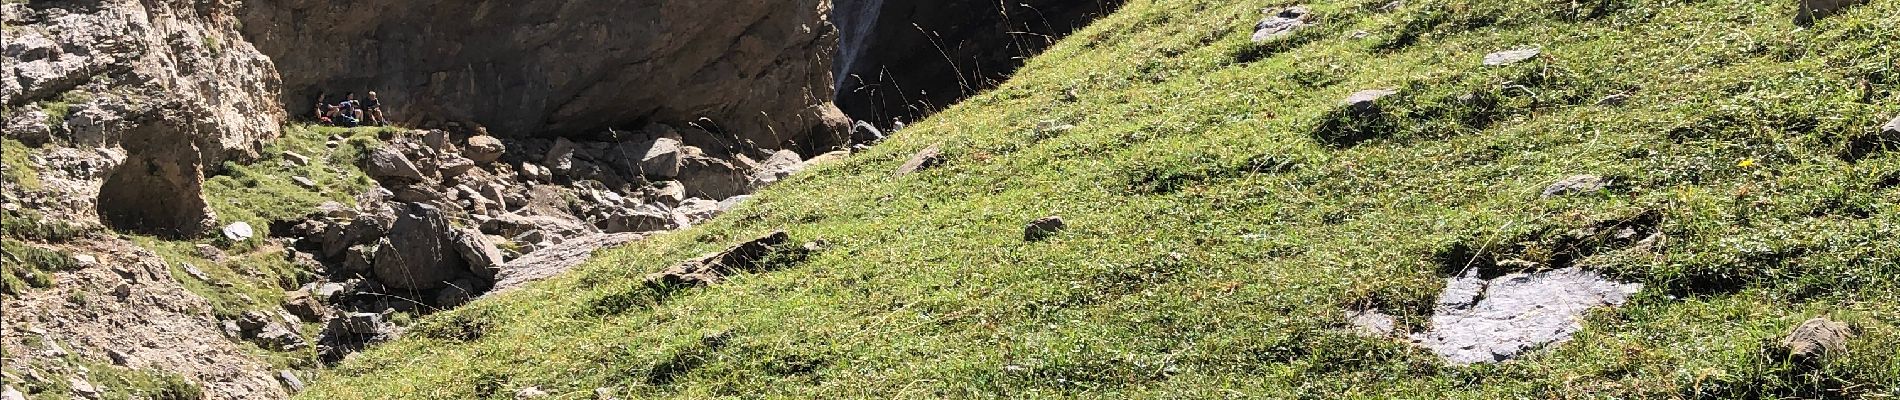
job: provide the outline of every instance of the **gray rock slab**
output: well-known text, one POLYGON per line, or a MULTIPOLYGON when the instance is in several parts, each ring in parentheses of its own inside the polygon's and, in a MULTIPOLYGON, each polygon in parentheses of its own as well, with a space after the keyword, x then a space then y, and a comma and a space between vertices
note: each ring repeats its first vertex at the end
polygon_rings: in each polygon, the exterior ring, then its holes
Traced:
POLYGON ((1458 365, 1503 361, 1517 356, 1527 351, 1563 342, 1582 329, 1581 319, 1591 308, 1622 305, 1643 285, 1611 281, 1595 272, 1574 267, 1540 272, 1511 274, 1488 280, 1477 277, 1474 270, 1461 276, 1448 279, 1447 288, 1440 296, 1428 331, 1411 335, 1414 342, 1433 351, 1450 363, 1458 365))

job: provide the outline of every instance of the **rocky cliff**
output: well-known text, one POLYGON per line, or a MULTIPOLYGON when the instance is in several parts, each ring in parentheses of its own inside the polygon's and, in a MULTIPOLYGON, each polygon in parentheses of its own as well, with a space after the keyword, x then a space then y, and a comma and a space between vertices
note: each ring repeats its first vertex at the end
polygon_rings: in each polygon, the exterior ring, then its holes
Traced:
POLYGON ((396 120, 421 126, 432 121, 473 121, 502 136, 591 134, 604 127, 638 127, 648 122, 698 126, 726 140, 750 141, 760 148, 802 147, 815 149, 838 144, 827 124, 825 103, 830 96, 829 48, 836 40, 828 21, 827 0, 629 1, 607 0, 495 1, 295 1, 250 2, 241 10, 245 35, 276 61, 285 83, 281 102, 296 112, 304 112, 320 93, 378 91, 396 120))
POLYGON ((833 18, 840 31, 834 66, 837 107, 852 119, 867 121, 884 128, 896 121, 913 121, 1004 80, 1028 58, 1053 44, 1056 40, 1117 8, 1122 0, 1034 0, 1002 2, 974 0, 927 1, 837 0, 833 18))
MULTIPOLYGON (((98 212, 114 225, 142 232, 187 235, 202 231, 209 216, 199 198, 203 170, 230 160, 254 159, 263 142, 274 137, 285 117, 275 99, 280 83, 272 63, 237 34, 236 1, 37 1, 29 3, 7 2, 5 9, 5 76, 0 78, 0 102, 9 107, 6 134, 30 144, 57 142, 79 147, 124 148, 98 160, 114 185, 69 188, 68 193, 42 193, 22 199, 30 207, 99 192, 98 212)), ((77 206, 81 219, 91 211, 77 206)))

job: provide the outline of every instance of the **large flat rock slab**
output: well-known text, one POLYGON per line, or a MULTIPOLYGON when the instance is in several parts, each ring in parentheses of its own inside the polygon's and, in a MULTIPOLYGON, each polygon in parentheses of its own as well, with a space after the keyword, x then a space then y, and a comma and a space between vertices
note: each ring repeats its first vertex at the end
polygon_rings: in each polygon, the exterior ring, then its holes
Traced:
POLYGON ((1581 318, 1592 308, 1621 305, 1642 288, 1642 284, 1614 282, 1593 271, 1573 267, 1539 272, 1508 274, 1488 281, 1478 277, 1474 269, 1459 277, 1448 278, 1446 290, 1441 293, 1428 331, 1410 335, 1415 343, 1431 350, 1450 363, 1458 365, 1503 361, 1528 351, 1565 341, 1582 329, 1581 318))
POLYGON ((595 250, 620 245, 644 238, 643 235, 632 233, 615 233, 613 234, 599 234, 577 237, 543 249, 538 250, 503 264, 496 283, 488 293, 492 295, 514 289, 535 281, 546 279, 567 271, 590 259, 595 250))

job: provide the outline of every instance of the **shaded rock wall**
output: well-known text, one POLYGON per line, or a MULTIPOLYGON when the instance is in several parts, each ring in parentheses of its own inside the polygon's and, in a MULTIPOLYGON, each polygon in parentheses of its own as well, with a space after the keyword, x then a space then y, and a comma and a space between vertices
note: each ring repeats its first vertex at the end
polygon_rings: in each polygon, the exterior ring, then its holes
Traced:
POLYGON ((835 144, 825 119, 831 84, 829 50, 836 40, 828 22, 828 2, 820 0, 625 1, 619 0, 455 1, 325 0, 248 2, 242 13, 245 35, 275 61, 285 81, 283 104, 298 115, 305 114, 319 92, 378 91, 394 121, 420 124, 431 118, 484 124, 495 134, 507 136, 592 134, 606 127, 636 127, 645 122, 695 123, 728 140, 749 140, 764 148, 835 144))
POLYGON ((880 127, 889 126, 893 120, 912 121, 954 103, 974 93, 1002 82, 1028 59, 1061 38, 1118 7, 1123 0, 1023 0, 1000 2, 989 0, 910 1, 906 0, 837 0, 832 17, 840 33, 834 68, 837 107, 852 119, 868 121, 880 127))

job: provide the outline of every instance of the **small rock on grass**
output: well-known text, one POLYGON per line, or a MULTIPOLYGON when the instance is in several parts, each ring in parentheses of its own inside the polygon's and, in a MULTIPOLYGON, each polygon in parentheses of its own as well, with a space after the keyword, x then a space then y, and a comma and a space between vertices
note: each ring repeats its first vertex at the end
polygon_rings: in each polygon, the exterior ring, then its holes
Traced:
POLYGON ((1794 24, 1805 26, 1810 25, 1817 20, 1836 13, 1847 7, 1863 3, 1866 0, 1797 0, 1799 7, 1794 20, 1794 24))
POLYGON ((1394 95, 1399 92, 1391 89, 1370 89, 1351 93, 1342 103, 1354 116, 1365 117, 1375 115, 1379 113, 1378 101, 1386 97, 1394 95))
POLYGON ((222 230, 223 235, 228 239, 235 241, 240 241, 247 240, 254 235, 254 229, 246 222, 240 221, 225 226, 222 230))
POLYGON ((1542 191, 1541 196, 1545 198, 1574 194, 1586 193, 1600 191, 1606 188, 1608 184, 1606 180, 1599 176, 1595 175, 1582 174, 1568 177, 1552 184, 1542 191))
POLYGON ((935 144, 918 152, 894 172, 893 176, 901 176, 906 175, 937 166, 942 163, 942 157, 940 147, 935 144))
POLYGON ((1854 336, 1854 330, 1845 324, 1822 318, 1812 318, 1795 327, 1781 342, 1781 347, 1786 350, 1789 357, 1797 361, 1812 362, 1843 354, 1847 352, 1847 341, 1854 336))
POLYGON ((1602 106, 1620 106, 1626 103, 1630 96, 1626 94, 1619 93, 1606 96, 1598 100, 1597 105, 1602 106))
POLYGON ((1537 48, 1521 48, 1518 49, 1496 52, 1488 54, 1484 57, 1483 65, 1488 66, 1503 66, 1510 65, 1525 61, 1536 57, 1541 54, 1541 50, 1537 48))
POLYGON ((515 395, 515 398, 519 400, 544 398, 549 396, 550 394, 536 387, 531 386, 518 390, 515 395))
POLYGON ((318 189, 317 183, 313 180, 309 178, 301 176, 293 176, 291 179, 293 183, 300 187, 313 190, 318 189))
POLYGON ((285 160, 296 166, 306 166, 310 164, 310 157, 291 151, 284 151, 283 156, 285 160))
POLYGON ((292 393, 297 393, 302 392, 305 388, 305 383, 291 371, 284 370, 278 372, 277 376, 281 383, 292 393))
POLYGON ((1254 43, 1261 43, 1277 39, 1286 36, 1299 29, 1308 26, 1313 14, 1308 8, 1301 6, 1293 6, 1277 10, 1267 10, 1271 15, 1256 24, 1254 33, 1251 38, 1254 43))
POLYGON ((1395 317, 1376 310, 1345 310, 1346 317, 1349 324, 1353 326, 1355 332, 1372 337, 1389 337, 1396 331, 1397 322, 1395 317))
POLYGON ((1066 225, 1061 216, 1048 216, 1033 221, 1025 226, 1024 241, 1038 241, 1053 235, 1065 229, 1066 225))
POLYGON ((1893 136, 1900 137, 1900 116, 1897 116, 1881 128, 1884 136, 1893 136))

